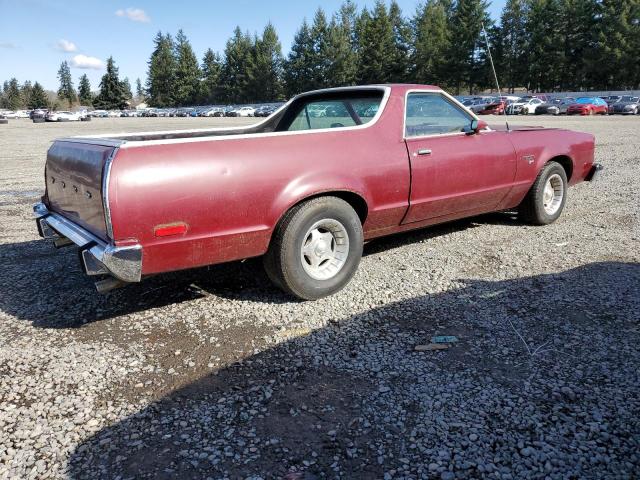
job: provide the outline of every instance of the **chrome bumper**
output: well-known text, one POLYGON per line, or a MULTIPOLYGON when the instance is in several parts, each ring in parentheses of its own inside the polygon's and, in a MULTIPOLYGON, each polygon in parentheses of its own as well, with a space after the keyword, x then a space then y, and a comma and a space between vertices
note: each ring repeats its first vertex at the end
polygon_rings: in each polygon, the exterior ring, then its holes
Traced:
POLYGON ((83 269, 88 275, 110 275, 124 282, 140 282, 142 273, 142 249, 139 244, 119 247, 105 242, 66 218, 54 212, 50 212, 42 202, 34 206, 34 211, 39 234, 44 238, 53 240, 56 247, 74 244, 80 248, 80 256, 83 269))

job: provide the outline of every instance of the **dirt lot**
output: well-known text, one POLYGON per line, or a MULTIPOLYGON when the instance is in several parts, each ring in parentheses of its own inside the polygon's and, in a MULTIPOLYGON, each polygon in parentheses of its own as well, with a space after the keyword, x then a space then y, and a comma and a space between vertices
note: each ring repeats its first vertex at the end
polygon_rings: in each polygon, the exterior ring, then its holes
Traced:
POLYGON ((0 478, 268 478, 309 479, 434 478, 634 478, 640 475, 640 222, 640 117, 568 118, 509 118, 514 123, 531 123, 589 131, 597 136, 597 161, 607 166, 600 181, 571 188, 565 213, 557 223, 543 228, 523 225, 510 213, 489 215, 369 243, 357 276, 345 291, 316 303, 294 301, 269 284, 258 260, 160 276, 101 297, 80 270, 74 249, 58 250, 38 238, 30 209, 42 193, 45 153, 52 139, 63 136, 109 132, 157 130, 247 123, 248 119, 96 119, 88 123, 37 124, 16 120, 0 129, 0 478), (415 352, 414 347, 439 334, 456 335, 460 341, 445 352, 415 352))

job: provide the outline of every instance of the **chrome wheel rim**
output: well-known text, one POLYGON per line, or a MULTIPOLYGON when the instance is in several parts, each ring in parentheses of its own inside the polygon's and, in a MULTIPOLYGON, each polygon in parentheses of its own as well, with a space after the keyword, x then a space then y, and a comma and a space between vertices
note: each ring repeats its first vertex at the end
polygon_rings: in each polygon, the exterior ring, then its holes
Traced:
POLYGON ((545 185, 543 192, 543 205, 545 212, 549 215, 553 215, 560 209, 564 195, 564 184, 562 178, 557 173, 549 177, 545 185))
POLYGON ((308 230, 304 236, 301 248, 301 263, 306 273, 315 280, 327 280, 333 278, 343 267, 346 263, 349 251, 349 237, 346 229, 339 221, 332 219, 323 219, 314 223, 308 230))

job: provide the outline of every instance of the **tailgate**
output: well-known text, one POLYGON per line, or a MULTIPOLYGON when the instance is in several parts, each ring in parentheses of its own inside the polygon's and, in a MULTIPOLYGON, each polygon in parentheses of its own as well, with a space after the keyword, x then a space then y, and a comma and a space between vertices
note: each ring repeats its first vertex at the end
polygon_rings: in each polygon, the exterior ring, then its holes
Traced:
POLYGON ((106 239, 107 235, 102 186, 106 162, 114 151, 116 147, 88 143, 61 141, 56 141, 48 151, 45 171, 46 179, 46 195, 48 208, 66 217, 100 238, 106 239))

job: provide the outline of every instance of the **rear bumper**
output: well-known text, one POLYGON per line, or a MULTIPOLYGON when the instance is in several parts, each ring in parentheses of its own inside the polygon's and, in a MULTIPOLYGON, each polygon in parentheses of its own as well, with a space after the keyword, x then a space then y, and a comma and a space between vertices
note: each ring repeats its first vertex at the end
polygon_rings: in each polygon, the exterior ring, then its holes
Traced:
POLYGON ((597 180, 600 176, 603 169, 604 168, 602 164, 594 163, 585 178, 585 181, 593 181, 597 180))
POLYGON ((98 238, 88 231, 62 216, 54 212, 49 211, 43 203, 34 205, 34 210, 38 231, 41 237, 53 240, 56 246, 64 246, 72 243, 80 247, 80 258, 83 269, 87 275, 110 275, 124 282, 140 282, 142 274, 142 249, 140 245, 115 246, 98 238))

